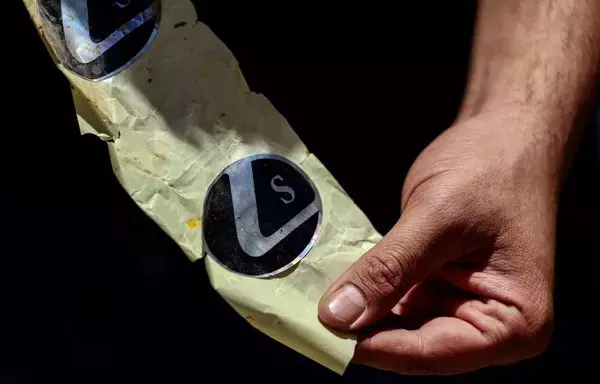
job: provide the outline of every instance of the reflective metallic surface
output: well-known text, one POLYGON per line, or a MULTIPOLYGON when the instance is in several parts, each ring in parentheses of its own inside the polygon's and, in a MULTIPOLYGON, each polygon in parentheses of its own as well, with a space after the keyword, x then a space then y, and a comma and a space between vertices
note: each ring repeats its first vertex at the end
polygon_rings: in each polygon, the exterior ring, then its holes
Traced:
POLYGON ((227 168, 224 173, 228 174, 230 178, 233 206, 237 236, 241 247, 249 256, 256 257, 262 256, 313 215, 321 210, 320 201, 318 197, 315 200, 289 221, 279 230, 267 237, 264 237, 259 230, 257 202, 254 187, 254 181, 250 158, 245 158, 227 168))
MULTIPOLYGON (((93 42, 90 35, 88 8, 88 0, 61 0, 61 13, 64 30, 66 45, 73 56, 82 63, 89 63, 96 59, 127 35, 132 32, 140 26, 157 16, 155 6, 151 5, 143 11, 139 13, 112 33, 105 39, 97 43, 93 42)), ((125 6, 120 3, 120 8, 125 6)))
MULTIPOLYGON (((319 234, 322 218, 322 203, 317 189, 305 173, 295 164, 280 156, 269 154, 261 154, 244 158, 230 165, 219 174, 209 188, 209 193, 216 182, 220 180, 224 175, 228 175, 231 191, 231 199, 237 240, 241 248, 249 258, 261 258, 294 232, 299 227, 313 216, 318 213, 318 223, 311 239, 296 257, 292 257, 290 262, 269 273, 252 276, 257 277, 267 277, 276 275, 290 268, 303 258, 310 250, 314 244, 319 234), (257 196, 255 190, 256 179, 253 173, 252 162, 261 159, 270 159, 283 162, 292 167, 312 188, 316 198, 271 235, 265 236, 260 232, 257 196)), ((224 255, 214 255, 212 250, 207 246, 206 233, 204 232, 204 247, 207 254, 220 264, 238 274, 245 274, 227 267, 222 261, 224 255)), ((274 180, 283 180, 281 176, 277 175, 271 179, 270 187, 277 192, 286 192, 295 197, 295 192, 288 187, 277 187, 272 184, 274 180)), ((208 211, 206 200, 205 202, 204 215, 205 219, 213 213, 208 211)), ((292 199, 281 198, 282 203, 291 202, 292 199)), ((207 192, 207 199, 211 195, 207 192)), ((227 228, 221 228, 224 232, 227 228)))
POLYGON ((160 0, 121 0, 115 1, 93 0, 37 0, 41 17, 44 34, 55 55, 65 68, 86 79, 96 81, 108 78, 124 70, 137 60, 150 46, 158 31, 160 15, 160 0))

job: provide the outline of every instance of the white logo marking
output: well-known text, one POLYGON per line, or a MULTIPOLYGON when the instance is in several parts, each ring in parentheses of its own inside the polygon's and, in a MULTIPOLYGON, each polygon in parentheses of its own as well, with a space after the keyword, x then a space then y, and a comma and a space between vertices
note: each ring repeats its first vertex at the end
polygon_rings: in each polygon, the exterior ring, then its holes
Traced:
POLYGON ((283 178, 279 175, 277 175, 272 178, 270 183, 271 187, 275 192, 286 193, 290 194, 292 198, 286 199, 283 196, 279 199, 286 204, 288 204, 292 202, 295 198, 295 194, 294 190, 290 187, 285 185, 279 186, 275 184, 275 180, 282 181, 283 181, 283 178))
MULTIPOLYGON (((316 199, 274 233, 266 237, 260 232, 258 214, 251 160, 243 159, 229 168, 225 173, 229 175, 237 237, 242 250, 251 257, 261 257, 270 250, 297 228, 318 212, 320 208, 316 199)), ((274 186, 283 190, 281 191, 291 193, 283 189, 288 188, 292 193, 292 201, 295 196, 292 189, 286 186, 282 187, 274 186)), ((274 180, 279 176, 275 176, 271 181, 272 188, 274 180)))

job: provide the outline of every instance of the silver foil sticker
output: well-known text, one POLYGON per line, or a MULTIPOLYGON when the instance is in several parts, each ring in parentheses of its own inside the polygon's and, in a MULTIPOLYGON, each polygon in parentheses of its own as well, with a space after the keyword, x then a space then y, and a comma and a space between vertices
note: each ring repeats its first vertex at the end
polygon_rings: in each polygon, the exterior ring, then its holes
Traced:
POLYGON ((322 209, 321 200, 317 189, 308 177, 299 167, 283 157, 270 154, 250 156, 233 163, 221 172, 209 188, 204 205, 203 227, 204 247, 209 256, 231 271, 239 274, 258 277, 269 277, 280 273, 292 267, 308 253, 316 241, 322 219, 322 209))
POLYGON ((160 7, 159 0, 38 0, 45 35, 59 61, 68 69, 89 80, 102 80, 118 73, 129 66, 148 49, 158 30, 160 7))

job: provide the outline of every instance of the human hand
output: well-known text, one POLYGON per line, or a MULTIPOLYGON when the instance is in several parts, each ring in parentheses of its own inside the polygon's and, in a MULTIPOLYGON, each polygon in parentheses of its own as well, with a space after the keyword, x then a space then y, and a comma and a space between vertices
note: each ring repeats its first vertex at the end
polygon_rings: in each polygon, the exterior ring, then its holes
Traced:
POLYGON ((402 196, 402 214, 398 222, 383 239, 345 272, 322 298, 319 307, 319 316, 322 322, 338 330, 360 332, 355 354, 355 361, 382 369, 414 374, 453 374, 491 365, 510 363, 537 355, 547 347, 551 333, 556 197, 559 182, 558 167, 544 147, 551 144, 551 135, 537 134, 545 131, 543 119, 512 113, 482 114, 455 124, 428 146, 414 163, 405 181, 402 196))

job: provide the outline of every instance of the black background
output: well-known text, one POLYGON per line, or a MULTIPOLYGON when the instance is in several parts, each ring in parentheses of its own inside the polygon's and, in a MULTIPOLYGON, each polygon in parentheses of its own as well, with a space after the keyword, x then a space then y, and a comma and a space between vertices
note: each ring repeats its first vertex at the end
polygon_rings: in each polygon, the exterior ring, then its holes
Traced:
MULTIPOLYGON (((187 383, 248 381, 282 383, 313 380, 336 382, 425 382, 540 381, 546 379, 595 380, 598 357, 598 210, 598 172, 595 168, 595 132, 588 127, 561 199, 558 227, 555 334, 549 350, 538 358, 508 367, 494 367, 458 377, 403 377, 353 365, 341 378, 254 330, 212 291, 201 263, 191 264, 176 245, 134 205, 113 177, 105 144, 92 136, 79 136, 68 84, 55 67, 22 6, 10 18, 19 21, 12 38, 22 50, 3 56, 16 67, 4 75, 19 82, 9 94, 17 109, 3 111, 18 120, 15 126, 3 119, 4 131, 17 134, 16 139, 4 138, 16 178, 3 192, 9 215, 17 225, 7 230, 7 240, 14 240, 17 264, 16 333, 8 330, 3 345, 10 346, 16 340, 16 355, 10 351, 3 360, 2 377, 22 382, 103 383, 128 382, 187 383)), ((466 77, 475 3, 411 5, 372 1, 353 6, 348 2, 282 2, 275 6, 258 2, 198 1, 200 16, 233 51, 251 88, 266 95, 298 132, 310 150, 318 156, 382 233, 398 218, 401 183, 410 163, 424 146, 454 120, 466 77), (401 131, 401 141, 390 140, 390 131, 401 131)))

